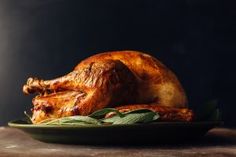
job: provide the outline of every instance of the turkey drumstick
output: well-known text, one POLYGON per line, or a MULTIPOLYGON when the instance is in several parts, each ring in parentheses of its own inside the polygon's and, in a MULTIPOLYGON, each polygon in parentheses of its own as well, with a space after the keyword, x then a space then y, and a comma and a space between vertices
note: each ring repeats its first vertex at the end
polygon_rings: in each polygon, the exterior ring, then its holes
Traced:
MULTIPOLYGON (((105 107, 112 102, 123 103, 128 103, 131 98, 131 93, 135 94, 134 90, 136 79, 132 72, 121 62, 117 60, 106 60, 102 62, 95 62, 84 66, 79 69, 72 72, 60 78, 45 81, 37 79, 30 79, 25 86, 24 84, 23 90, 26 94, 35 92, 42 93, 41 95, 35 97, 33 100, 34 107, 32 120, 37 123, 42 120, 49 118, 54 118, 64 116, 69 116, 77 114, 82 115, 87 115, 92 112, 105 107), (51 108, 46 112, 48 108, 51 108), (126 96, 129 94, 129 97, 126 96)), ((133 99, 132 102, 136 102, 133 99)))

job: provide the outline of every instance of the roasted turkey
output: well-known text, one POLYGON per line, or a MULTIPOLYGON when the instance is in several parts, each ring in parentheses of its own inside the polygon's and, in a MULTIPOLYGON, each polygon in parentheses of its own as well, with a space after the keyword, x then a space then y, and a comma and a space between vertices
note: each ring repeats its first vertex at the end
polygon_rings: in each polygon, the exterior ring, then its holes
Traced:
POLYGON ((88 115, 97 110, 107 107, 115 107, 122 112, 137 109, 146 108, 158 112, 161 116, 161 120, 168 121, 191 121, 193 118, 193 112, 187 108, 187 99, 183 89, 175 74, 155 58, 145 53, 134 51, 115 51, 97 54, 82 61, 75 67, 73 71, 64 76, 51 80, 43 80, 36 78, 30 77, 27 82, 23 87, 23 93, 28 94, 35 93, 39 94, 32 100, 33 105, 32 112, 33 113, 32 118, 33 123, 39 123, 44 120, 51 118, 56 118, 77 115, 88 115))

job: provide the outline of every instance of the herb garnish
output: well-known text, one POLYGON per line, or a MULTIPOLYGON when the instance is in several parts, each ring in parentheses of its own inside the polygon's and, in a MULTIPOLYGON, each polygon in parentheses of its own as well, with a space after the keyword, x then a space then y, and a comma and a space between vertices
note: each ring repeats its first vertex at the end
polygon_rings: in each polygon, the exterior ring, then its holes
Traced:
POLYGON ((143 109, 135 110, 130 112, 126 112, 122 113, 117 110, 114 108, 106 108, 99 110, 87 116, 79 116, 81 115, 65 117, 52 119, 48 119, 44 121, 43 121, 38 125, 103 125, 122 124, 126 124, 145 123, 152 122, 158 119, 159 117, 158 113, 151 111, 153 110, 143 109), (104 118, 105 115, 110 112, 114 112, 116 114, 111 117, 109 118, 104 118))

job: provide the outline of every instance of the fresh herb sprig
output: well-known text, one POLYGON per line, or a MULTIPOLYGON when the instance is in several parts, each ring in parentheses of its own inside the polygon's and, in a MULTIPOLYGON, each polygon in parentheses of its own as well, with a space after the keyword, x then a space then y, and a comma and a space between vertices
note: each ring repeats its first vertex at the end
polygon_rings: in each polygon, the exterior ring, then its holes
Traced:
POLYGON ((78 116, 80 115, 52 119, 46 120, 41 122, 40 125, 107 125, 122 124, 126 124, 145 123, 152 122, 158 119, 159 117, 158 113, 152 111, 147 109, 143 109, 135 110, 130 112, 126 112, 122 113, 117 110, 114 108, 106 108, 99 110, 87 116, 78 116), (111 113, 109 112, 113 112, 116 114, 111 117, 107 118, 104 118, 106 114, 111 113))

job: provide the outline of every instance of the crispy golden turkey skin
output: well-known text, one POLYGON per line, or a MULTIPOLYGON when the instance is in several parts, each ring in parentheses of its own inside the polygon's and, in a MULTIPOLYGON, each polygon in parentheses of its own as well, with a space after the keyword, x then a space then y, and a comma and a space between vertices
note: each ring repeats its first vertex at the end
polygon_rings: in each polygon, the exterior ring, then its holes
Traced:
POLYGON ((116 51, 97 54, 82 61, 75 67, 73 71, 64 76, 50 80, 43 80, 36 78, 30 77, 27 82, 23 87, 24 94, 39 93, 32 101, 34 106, 32 110, 33 114, 32 119, 33 123, 38 123, 49 118, 56 118, 77 115, 88 115, 97 110, 107 107, 115 107, 122 106, 128 110, 143 108, 159 108, 155 111, 161 112, 161 119, 179 121, 191 121, 193 117, 193 112, 187 108, 187 99, 183 89, 175 74, 155 58, 145 53, 134 51, 116 51))

